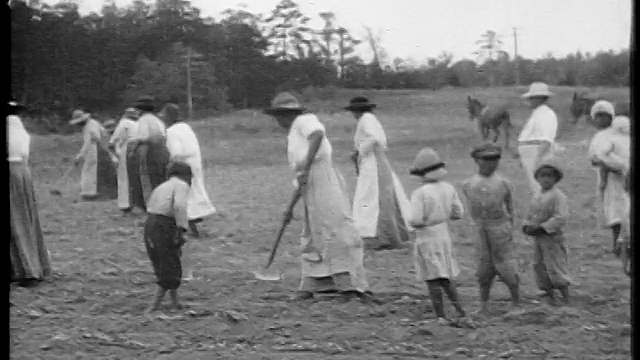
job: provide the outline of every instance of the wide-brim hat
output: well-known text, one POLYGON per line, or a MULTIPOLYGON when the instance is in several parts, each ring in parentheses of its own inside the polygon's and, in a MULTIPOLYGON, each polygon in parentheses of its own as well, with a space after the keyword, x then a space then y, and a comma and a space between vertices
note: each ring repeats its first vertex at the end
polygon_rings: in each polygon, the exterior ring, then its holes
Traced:
POLYGON ((137 109, 133 108, 134 107, 130 107, 126 109, 123 115, 123 117, 131 119, 137 119, 138 117, 138 113, 137 109))
POLYGON ((542 82, 535 82, 530 85, 529 91, 521 96, 522 98, 541 97, 550 97, 554 95, 549 89, 547 84, 546 84, 542 82))
POLYGON ((358 96, 351 99, 349 105, 343 108, 350 111, 366 110, 370 110, 377 107, 376 103, 371 103, 366 97, 360 96, 358 96))
POLYGON ((591 109, 590 114, 591 118, 595 118, 596 114, 600 113, 604 113, 608 114, 613 118, 615 115, 615 110, 614 106, 611 102, 604 100, 600 100, 596 102, 595 102, 591 109))
POLYGON ((437 153, 431 148, 427 147, 422 149, 416 156, 412 166, 409 171, 411 175, 420 176, 426 179, 435 180, 439 180, 446 176, 449 173, 444 169, 445 165, 442 161, 437 153))
POLYGON ((299 102, 295 96, 288 92, 282 92, 277 94, 271 104, 271 107, 264 109, 264 113, 270 115, 287 112, 304 112, 307 108, 302 107, 299 102))
POLYGON ((544 163, 538 167, 534 173, 534 178, 538 179, 537 178, 539 174, 542 170, 548 169, 553 171, 555 175, 556 179, 556 183, 561 181, 564 175, 563 174, 559 167, 552 163, 544 163))
POLYGON ((73 115, 72 113, 72 118, 69 122, 70 125, 74 125, 86 122, 90 117, 90 114, 84 112, 84 111, 77 109, 79 110, 74 110, 73 115))
POLYGON ((149 112, 154 112, 156 108, 155 107, 154 102, 155 104, 155 100, 153 97, 149 96, 141 96, 133 106, 133 108, 144 111, 149 112))

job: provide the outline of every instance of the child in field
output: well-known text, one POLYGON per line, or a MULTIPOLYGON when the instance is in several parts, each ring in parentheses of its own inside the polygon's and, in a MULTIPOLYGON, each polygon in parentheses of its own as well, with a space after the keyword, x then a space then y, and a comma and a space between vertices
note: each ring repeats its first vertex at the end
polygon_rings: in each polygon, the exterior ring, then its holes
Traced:
POLYGON ((555 288, 560 291, 565 304, 569 303, 569 294, 568 289, 570 281, 567 271, 567 252, 562 228, 565 224, 569 212, 567 199, 566 195, 554 186, 563 178, 563 173, 555 166, 548 164, 544 164, 537 169, 534 175, 541 187, 541 192, 534 195, 527 215, 523 223, 523 233, 534 238, 534 271, 538 287, 547 294, 550 304, 557 305, 557 301, 554 292, 555 288))
POLYGON ((187 208, 187 200, 191 182, 192 174, 190 166, 181 162, 171 163, 168 170, 168 179, 152 191, 147 206, 148 217, 144 229, 144 238, 146 249, 158 281, 158 288, 152 304, 147 312, 158 310, 167 291, 170 292, 173 308, 180 309, 177 290, 180 285, 182 275, 181 260, 181 248, 185 241, 183 236, 188 227, 187 208))
POLYGON ((414 262, 417 280, 426 282, 430 296, 439 324, 449 324, 444 308, 442 290, 446 293, 463 321, 467 316, 460 303, 455 284, 453 280, 459 273, 459 268, 452 254, 452 244, 447 221, 460 219, 464 211, 455 188, 449 183, 442 181, 447 172, 437 153, 432 148, 424 148, 417 154, 413 167, 410 171, 411 175, 418 176, 424 184, 412 193, 411 200, 411 208, 410 225, 415 228, 416 236, 414 247, 414 262))
MULTIPOLYGON (((625 163, 629 163, 628 159, 630 158, 630 121, 628 117, 624 116, 617 116, 613 118, 610 129, 612 134, 611 135, 615 140, 610 143, 610 147, 604 151, 600 156, 609 161, 622 164, 625 163)), ((607 186, 607 181, 609 173, 618 173, 617 171, 607 166, 601 162, 600 167, 600 191, 603 197, 603 195, 607 186)), ((624 188, 628 193, 628 179, 629 173, 627 168, 626 175, 625 173, 626 179, 624 188)))
POLYGON ((520 307, 519 279, 512 255, 512 248, 513 244, 512 231, 514 217, 513 212, 512 186, 509 180, 500 175, 495 173, 500 161, 502 149, 498 146, 489 143, 475 148, 471 154, 479 168, 478 173, 465 180, 462 185, 462 191, 467 201, 470 215, 474 223, 479 237, 477 245, 477 279, 480 289, 481 307, 480 314, 485 314, 489 312, 488 304, 494 279, 497 275, 507 286, 511 294, 512 308, 516 309, 520 307))

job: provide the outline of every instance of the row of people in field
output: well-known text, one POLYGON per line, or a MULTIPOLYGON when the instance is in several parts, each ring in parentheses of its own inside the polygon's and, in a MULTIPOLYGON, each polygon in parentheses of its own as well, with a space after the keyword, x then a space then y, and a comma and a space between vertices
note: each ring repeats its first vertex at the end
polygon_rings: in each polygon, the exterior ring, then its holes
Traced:
POLYGON ((179 106, 168 102, 156 116, 152 97, 143 97, 131 108, 127 109, 110 136, 103 126, 89 114, 79 110, 75 110, 70 125, 83 125, 83 146, 75 159, 75 165, 83 163, 81 175, 81 195, 85 200, 102 199, 117 199, 119 208, 125 213, 130 213, 134 207, 145 211, 152 190, 165 180, 167 166, 172 161, 180 161, 189 164, 194 174, 194 180, 190 190, 188 206, 189 228, 193 235, 198 236, 199 232, 196 224, 217 212, 210 200, 206 189, 199 142, 191 127, 181 120, 179 106))

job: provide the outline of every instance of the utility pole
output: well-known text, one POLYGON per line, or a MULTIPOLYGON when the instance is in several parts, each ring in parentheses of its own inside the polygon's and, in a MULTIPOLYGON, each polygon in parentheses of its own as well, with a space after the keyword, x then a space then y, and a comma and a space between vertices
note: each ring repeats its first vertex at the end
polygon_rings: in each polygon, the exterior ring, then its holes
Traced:
POLYGON ((518 56, 517 37, 517 28, 515 27, 513 28, 514 44, 514 55, 515 75, 515 82, 518 87, 520 84, 519 62, 518 56))

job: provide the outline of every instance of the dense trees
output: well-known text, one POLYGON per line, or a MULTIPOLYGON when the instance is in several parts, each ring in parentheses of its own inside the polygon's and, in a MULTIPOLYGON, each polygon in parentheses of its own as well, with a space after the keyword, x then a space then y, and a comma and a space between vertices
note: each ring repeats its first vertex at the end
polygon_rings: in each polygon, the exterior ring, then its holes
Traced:
MULTIPOLYGON (((445 53, 420 65, 401 59, 387 60, 384 44, 367 27, 365 39, 357 39, 345 29, 331 12, 316 14, 323 24, 318 30, 309 26, 310 20, 293 0, 283 0, 266 16, 251 13, 241 6, 224 12, 221 19, 204 18, 188 0, 135 0, 127 7, 118 7, 113 0, 105 0, 101 13, 81 16, 73 1, 63 1, 50 7, 36 0, 13 0, 11 17, 11 85, 14 96, 49 116, 68 117, 73 108, 80 107, 101 113, 118 112, 140 94, 152 94, 160 100, 172 100, 188 106, 191 101, 195 112, 265 106, 277 90, 294 90, 331 85, 354 87, 437 89, 444 86, 499 86, 515 84, 514 60, 501 47, 500 36, 491 30, 480 36, 478 59, 453 62, 451 54, 445 53), (368 64, 355 55, 355 46, 371 47, 376 57, 368 64)), ((535 61, 519 58, 519 75, 523 85, 535 80, 544 80, 553 85, 584 86, 600 85, 619 86, 629 84, 629 51, 617 53, 610 51, 593 55, 577 53, 558 59, 548 56, 535 61)))

